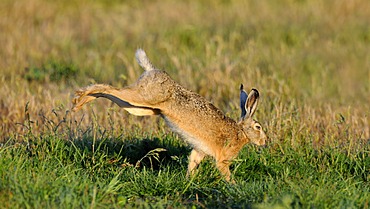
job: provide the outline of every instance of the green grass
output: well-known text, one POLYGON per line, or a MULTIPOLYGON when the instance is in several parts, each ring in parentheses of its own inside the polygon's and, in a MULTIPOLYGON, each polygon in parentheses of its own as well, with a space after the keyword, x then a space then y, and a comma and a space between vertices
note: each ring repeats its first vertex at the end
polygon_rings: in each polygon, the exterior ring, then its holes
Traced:
POLYGON ((308 147, 296 149, 286 146, 276 149, 277 143, 263 149, 247 145, 232 166, 237 184, 230 184, 223 181, 210 159, 202 163, 196 176, 188 179, 185 176, 189 149, 180 141, 170 136, 147 141, 137 140, 142 137, 127 139, 111 139, 98 134, 98 139, 94 141, 91 137, 75 141, 67 141, 59 136, 45 134, 42 138, 27 137, 22 144, 11 140, 0 149, 0 198, 3 207, 20 208, 118 208, 125 207, 158 208, 176 207, 239 208, 254 207, 258 208, 285 207, 294 207, 335 208, 339 206, 346 208, 366 208, 370 197, 369 152, 362 150, 349 154, 334 148, 319 151, 308 147), (168 151, 155 150, 161 147, 168 151))
POLYGON ((93 1, 5 0, 0 2, 0 99, 0 208, 179 208, 183 207, 214 208, 368 208, 370 184, 370 116, 370 5, 367 0, 321 0, 245 1, 236 0, 180 1, 147 1, 99 0, 93 1), (210 158, 203 162, 194 178, 186 179, 187 157, 191 148, 165 126, 164 121, 156 117, 135 117, 104 100, 97 100, 77 113, 70 112, 74 90, 92 83, 106 83, 119 87, 133 83, 142 72, 134 58, 135 49, 142 47, 156 66, 167 71, 175 81, 205 97, 232 118, 239 118, 238 89, 241 82, 248 89, 253 87, 259 90, 261 97, 256 116, 269 136, 268 146, 261 149, 248 144, 233 163, 231 169, 236 181, 235 185, 224 182, 210 158))

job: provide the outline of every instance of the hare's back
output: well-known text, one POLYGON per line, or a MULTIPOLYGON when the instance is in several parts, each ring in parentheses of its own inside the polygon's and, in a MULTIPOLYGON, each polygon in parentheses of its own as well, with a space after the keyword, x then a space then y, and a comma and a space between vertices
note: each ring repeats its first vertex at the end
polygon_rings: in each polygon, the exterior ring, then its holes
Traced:
POLYGON ((151 104, 158 104, 162 103, 166 101, 170 98, 172 94, 170 90, 174 88, 175 83, 169 76, 166 72, 159 70, 153 70, 151 71, 145 71, 140 77, 135 84, 132 85, 132 88, 136 89, 146 101, 147 102, 151 104))
POLYGON ((184 89, 178 89, 172 96, 169 103, 161 111, 163 116, 168 123, 172 130, 182 135, 185 140, 195 148, 209 155, 214 155, 216 149, 223 147, 227 142, 234 139, 237 134, 237 127, 236 122, 223 114, 222 111, 217 108, 212 104, 199 95, 188 90, 184 89))

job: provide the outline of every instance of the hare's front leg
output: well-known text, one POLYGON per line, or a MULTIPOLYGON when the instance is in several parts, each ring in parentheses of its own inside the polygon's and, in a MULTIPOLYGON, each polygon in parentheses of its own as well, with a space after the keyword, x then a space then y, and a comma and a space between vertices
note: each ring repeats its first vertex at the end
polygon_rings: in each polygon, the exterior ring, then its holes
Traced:
POLYGON ((189 157, 189 162, 188 167, 187 176, 193 175, 197 166, 198 166, 205 156, 206 155, 202 152, 196 151, 198 150, 193 149, 189 157))
POLYGON ((216 165, 220 172, 225 178, 225 180, 229 182, 230 181, 231 173, 229 168, 230 164, 230 161, 228 160, 218 160, 220 159, 216 160, 216 165))

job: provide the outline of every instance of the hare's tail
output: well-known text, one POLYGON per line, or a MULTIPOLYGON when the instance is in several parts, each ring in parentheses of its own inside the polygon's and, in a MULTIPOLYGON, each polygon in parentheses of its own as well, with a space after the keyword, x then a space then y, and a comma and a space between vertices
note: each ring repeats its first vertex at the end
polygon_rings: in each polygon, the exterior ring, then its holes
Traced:
POLYGON ((146 71, 150 71, 155 69, 155 68, 150 61, 145 52, 145 51, 139 48, 136 52, 136 54, 135 54, 138 64, 146 71))

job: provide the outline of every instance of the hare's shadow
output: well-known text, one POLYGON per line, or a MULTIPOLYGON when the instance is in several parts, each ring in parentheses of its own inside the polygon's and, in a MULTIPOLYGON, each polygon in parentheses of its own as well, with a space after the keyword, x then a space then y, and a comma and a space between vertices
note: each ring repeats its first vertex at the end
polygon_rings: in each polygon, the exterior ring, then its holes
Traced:
POLYGON ((173 137, 164 137, 163 139, 155 137, 153 138, 132 138, 128 139, 122 138, 110 138, 95 140, 91 137, 87 137, 71 141, 77 149, 89 155, 96 155, 96 157, 105 156, 107 163, 116 164, 123 166, 134 166, 138 168, 144 167, 148 167, 155 170, 159 170, 161 166, 168 166, 181 167, 187 165, 187 158, 190 152, 190 147, 173 137))

